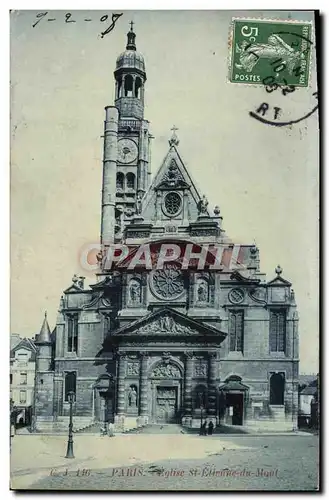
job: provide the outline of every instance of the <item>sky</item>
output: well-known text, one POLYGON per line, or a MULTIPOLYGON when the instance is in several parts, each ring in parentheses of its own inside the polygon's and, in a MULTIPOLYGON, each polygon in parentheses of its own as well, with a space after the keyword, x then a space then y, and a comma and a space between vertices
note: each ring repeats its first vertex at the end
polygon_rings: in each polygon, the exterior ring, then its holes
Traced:
POLYGON ((232 17, 311 20, 313 14, 306 12, 256 12, 204 11, 124 11, 112 32, 101 39, 100 34, 110 23, 99 19, 107 14, 111 19, 112 11, 72 11, 69 19, 76 23, 65 22, 66 11, 49 11, 46 16, 37 18, 38 11, 14 11, 11 15, 11 332, 31 337, 38 333, 46 309, 51 328, 55 326, 60 296, 70 285, 74 273, 87 275, 87 281, 93 279, 80 268, 79 254, 85 245, 99 241, 100 220, 104 107, 113 104, 115 59, 124 50, 130 20, 134 21, 137 48, 145 57, 147 77, 145 92, 145 118, 151 122, 152 142, 152 173, 156 173, 166 153, 173 123, 178 127, 179 151, 201 193, 206 193, 210 208, 219 205, 226 233, 237 243, 256 243, 260 251, 261 269, 271 280, 279 263, 283 269, 283 277, 293 283, 300 319, 300 372, 312 373, 318 372, 318 306, 319 298, 318 267, 318 207, 319 203, 318 112, 295 124, 284 127, 273 127, 257 121, 248 114, 265 101, 272 113, 275 105, 281 108, 281 120, 299 119, 314 107, 317 87, 314 56, 309 87, 284 96, 280 92, 266 93, 264 87, 228 83, 230 25, 232 17))

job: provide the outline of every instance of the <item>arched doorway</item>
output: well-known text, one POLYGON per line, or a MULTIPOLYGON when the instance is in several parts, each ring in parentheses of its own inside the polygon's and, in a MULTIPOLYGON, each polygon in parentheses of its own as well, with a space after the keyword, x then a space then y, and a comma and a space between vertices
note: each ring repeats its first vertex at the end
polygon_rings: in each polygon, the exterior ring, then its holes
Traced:
POLYGON ((151 410, 153 423, 177 423, 180 415, 181 401, 181 387, 182 371, 178 364, 172 361, 165 360, 153 365, 150 371, 150 375, 152 390, 152 408, 151 410))
POLYGON ((270 377, 270 405, 284 405, 285 378, 285 374, 282 372, 278 372, 276 373, 272 373, 270 377))
POLYGON ((219 418, 223 420, 225 424, 234 425, 244 425, 244 420, 246 407, 246 403, 248 396, 249 388, 242 383, 242 378, 237 375, 232 375, 226 379, 224 384, 219 387, 219 418))
POLYGON ((94 386, 94 404, 95 420, 105 424, 114 421, 115 402, 114 401, 114 386, 112 378, 110 375, 104 374, 99 377, 96 382, 94 386))

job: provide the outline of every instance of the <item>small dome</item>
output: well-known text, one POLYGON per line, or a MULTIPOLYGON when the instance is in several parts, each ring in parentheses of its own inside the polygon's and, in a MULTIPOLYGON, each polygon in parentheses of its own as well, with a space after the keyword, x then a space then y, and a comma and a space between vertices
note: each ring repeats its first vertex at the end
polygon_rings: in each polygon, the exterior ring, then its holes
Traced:
POLYGON ((145 73, 145 65, 144 58, 141 53, 140 53, 135 50, 126 50, 120 54, 117 59, 116 64, 116 70, 123 68, 135 68, 145 73))

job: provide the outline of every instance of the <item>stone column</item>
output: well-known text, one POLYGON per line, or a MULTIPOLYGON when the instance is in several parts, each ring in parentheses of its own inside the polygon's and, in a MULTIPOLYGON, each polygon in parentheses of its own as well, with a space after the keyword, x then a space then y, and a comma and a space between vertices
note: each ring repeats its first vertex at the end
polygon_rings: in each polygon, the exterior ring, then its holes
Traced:
POLYGON ((119 415, 123 415, 125 412, 125 385, 126 363, 126 356, 121 354, 119 357, 118 361, 119 365, 118 369, 117 396, 117 409, 116 413, 119 415))
POLYGON ((121 93, 121 97, 125 97, 125 80, 126 76, 124 75, 123 74, 122 81, 122 86, 121 93))
POLYGON ((209 419, 212 419, 214 424, 216 424, 216 403, 217 395, 216 397, 217 391, 216 383, 217 375, 217 354, 213 352, 209 354, 208 367, 208 415, 209 419))
POLYGON ((132 91, 132 97, 135 97, 135 93, 136 79, 136 75, 133 75, 132 78, 133 78, 132 91))
POLYGON ((104 245, 108 245, 114 242, 115 228, 115 194, 117 162, 117 150, 118 126, 119 114, 118 109, 112 106, 107 106, 105 109, 106 115, 104 125, 104 140, 103 163, 102 197, 101 233, 101 243, 104 245))
POLYGON ((184 398, 184 417, 192 417, 192 387, 193 365, 193 352, 185 352, 185 375, 184 398))
POLYGON ((140 411, 139 413, 141 418, 140 420, 142 425, 148 423, 148 380, 147 376, 148 358, 148 353, 142 350, 141 355, 141 370, 140 393, 140 411))

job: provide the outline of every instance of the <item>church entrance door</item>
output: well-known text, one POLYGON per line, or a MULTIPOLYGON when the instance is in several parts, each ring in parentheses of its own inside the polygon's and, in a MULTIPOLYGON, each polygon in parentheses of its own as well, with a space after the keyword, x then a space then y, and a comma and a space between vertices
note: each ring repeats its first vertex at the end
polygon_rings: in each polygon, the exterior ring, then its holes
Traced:
POLYGON ((232 425, 243 425, 243 393, 228 393, 226 397, 226 402, 228 413, 229 418, 228 422, 232 425))
POLYGON ((159 423, 173 423, 176 421, 177 403, 177 387, 169 387, 157 386, 156 395, 156 421, 159 423))

